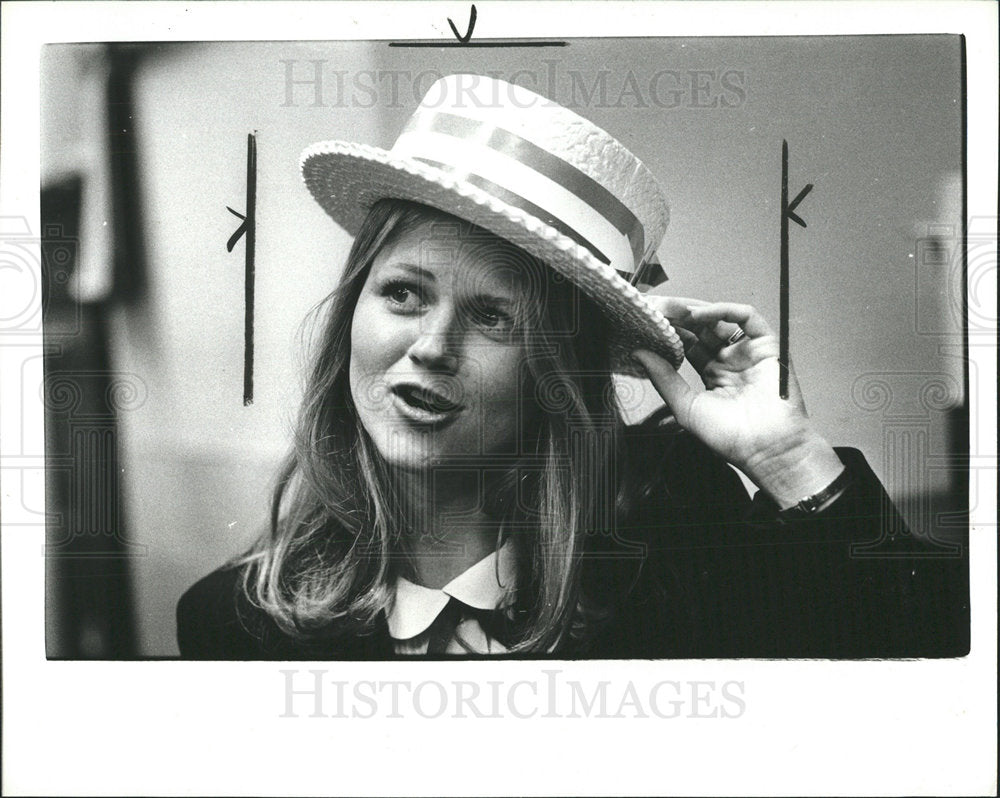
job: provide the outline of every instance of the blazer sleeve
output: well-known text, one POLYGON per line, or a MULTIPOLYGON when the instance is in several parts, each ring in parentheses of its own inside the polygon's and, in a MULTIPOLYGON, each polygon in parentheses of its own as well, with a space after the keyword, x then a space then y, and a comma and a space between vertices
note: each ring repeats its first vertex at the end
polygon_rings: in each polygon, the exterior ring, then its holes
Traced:
POLYGON ((964 656, 969 650, 968 562, 965 547, 948 548, 910 532, 861 453, 853 449, 835 449, 851 476, 851 485, 837 501, 813 517, 789 522, 781 519, 773 502, 761 491, 751 500, 735 471, 689 435, 678 433, 651 441, 664 453, 660 459, 662 483, 647 488, 645 505, 635 516, 638 530, 647 530, 646 581, 672 608, 663 618, 682 631, 669 634, 661 650, 693 657, 796 657, 855 658, 964 656))

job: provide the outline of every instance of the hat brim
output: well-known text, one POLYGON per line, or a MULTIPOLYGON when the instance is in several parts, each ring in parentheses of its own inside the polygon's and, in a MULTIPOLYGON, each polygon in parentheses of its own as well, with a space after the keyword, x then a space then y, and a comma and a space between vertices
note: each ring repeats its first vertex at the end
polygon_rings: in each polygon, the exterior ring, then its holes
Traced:
POLYGON ((356 236, 371 206, 381 198, 397 198, 425 204, 471 222, 519 246, 573 282, 600 307, 612 323, 614 334, 610 345, 616 372, 642 376, 642 369, 630 358, 630 352, 643 348, 656 352, 678 368, 685 358, 682 342, 670 322, 644 299, 641 293, 612 268, 596 259, 590 251, 536 217, 502 201, 459 177, 417 160, 392 156, 390 152, 363 144, 338 141, 317 142, 303 152, 300 164, 304 181, 315 199, 342 228, 356 236))

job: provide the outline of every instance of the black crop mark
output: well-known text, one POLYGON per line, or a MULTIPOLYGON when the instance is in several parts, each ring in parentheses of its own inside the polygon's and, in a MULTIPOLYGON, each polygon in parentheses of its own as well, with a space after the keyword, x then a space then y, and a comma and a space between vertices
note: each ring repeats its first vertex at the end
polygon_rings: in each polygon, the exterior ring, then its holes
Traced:
POLYGON ((247 406, 253 403, 254 326, 255 236, 256 156, 256 146, 255 133, 250 133, 247 138, 246 214, 244 215, 227 206, 227 210, 243 221, 226 243, 227 252, 231 252, 240 239, 245 235, 245 303, 244 326, 244 378, 243 405, 247 406))
POLYGON ((448 23, 452 31, 460 43, 467 43, 470 41, 475 25, 477 17, 477 12, 474 3, 471 7, 470 18, 466 34, 464 36, 460 35, 457 28, 451 19, 452 18, 447 18, 448 23))
POLYGON ((568 45, 566 41, 543 40, 471 41, 477 18, 477 8, 471 5, 469 24, 465 36, 461 35, 451 18, 446 19, 457 41, 397 41, 389 42, 389 47, 420 48, 445 48, 449 47, 472 48, 514 48, 537 47, 559 47, 568 45))
POLYGON ((805 228, 807 223, 794 212, 799 204, 813 188, 813 184, 807 184, 789 204, 788 199, 788 143, 783 139, 781 161, 782 167, 781 190, 780 253, 780 289, 779 332, 779 394, 782 399, 788 399, 789 329, 789 235, 788 220, 790 219, 805 228))

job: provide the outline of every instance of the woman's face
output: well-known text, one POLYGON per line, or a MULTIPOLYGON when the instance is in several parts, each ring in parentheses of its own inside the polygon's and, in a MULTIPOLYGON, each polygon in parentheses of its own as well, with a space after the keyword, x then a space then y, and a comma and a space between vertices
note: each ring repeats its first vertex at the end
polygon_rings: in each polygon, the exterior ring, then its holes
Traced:
POLYGON ((418 469, 459 457, 518 452, 520 399, 526 395, 523 384, 523 330, 529 283, 524 254, 502 240, 479 229, 460 235, 458 224, 430 220, 398 237, 377 254, 355 308, 351 330, 350 391, 363 425, 383 457, 393 466, 418 469))

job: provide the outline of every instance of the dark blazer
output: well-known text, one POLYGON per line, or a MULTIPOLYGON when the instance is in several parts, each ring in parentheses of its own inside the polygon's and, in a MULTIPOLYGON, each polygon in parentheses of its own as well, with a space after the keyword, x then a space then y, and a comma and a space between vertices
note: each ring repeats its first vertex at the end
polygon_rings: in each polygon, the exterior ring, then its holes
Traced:
MULTIPOLYGON (((587 541, 596 557, 585 558, 583 579, 589 593, 599 595, 612 612, 586 645, 576 643, 557 655, 562 658, 855 658, 964 656, 969 650, 968 561, 964 547, 958 556, 935 543, 910 534, 861 454, 854 449, 836 449, 852 476, 851 487, 832 505, 809 520, 782 521, 774 504, 759 491, 752 502, 735 472, 691 436, 646 423, 627 430, 624 465, 636 490, 614 534, 587 541)), ((181 657, 195 659, 350 660, 395 658, 384 615, 364 634, 305 641, 288 636, 241 594, 239 570, 225 566, 202 579, 183 595, 176 610, 181 657)))

